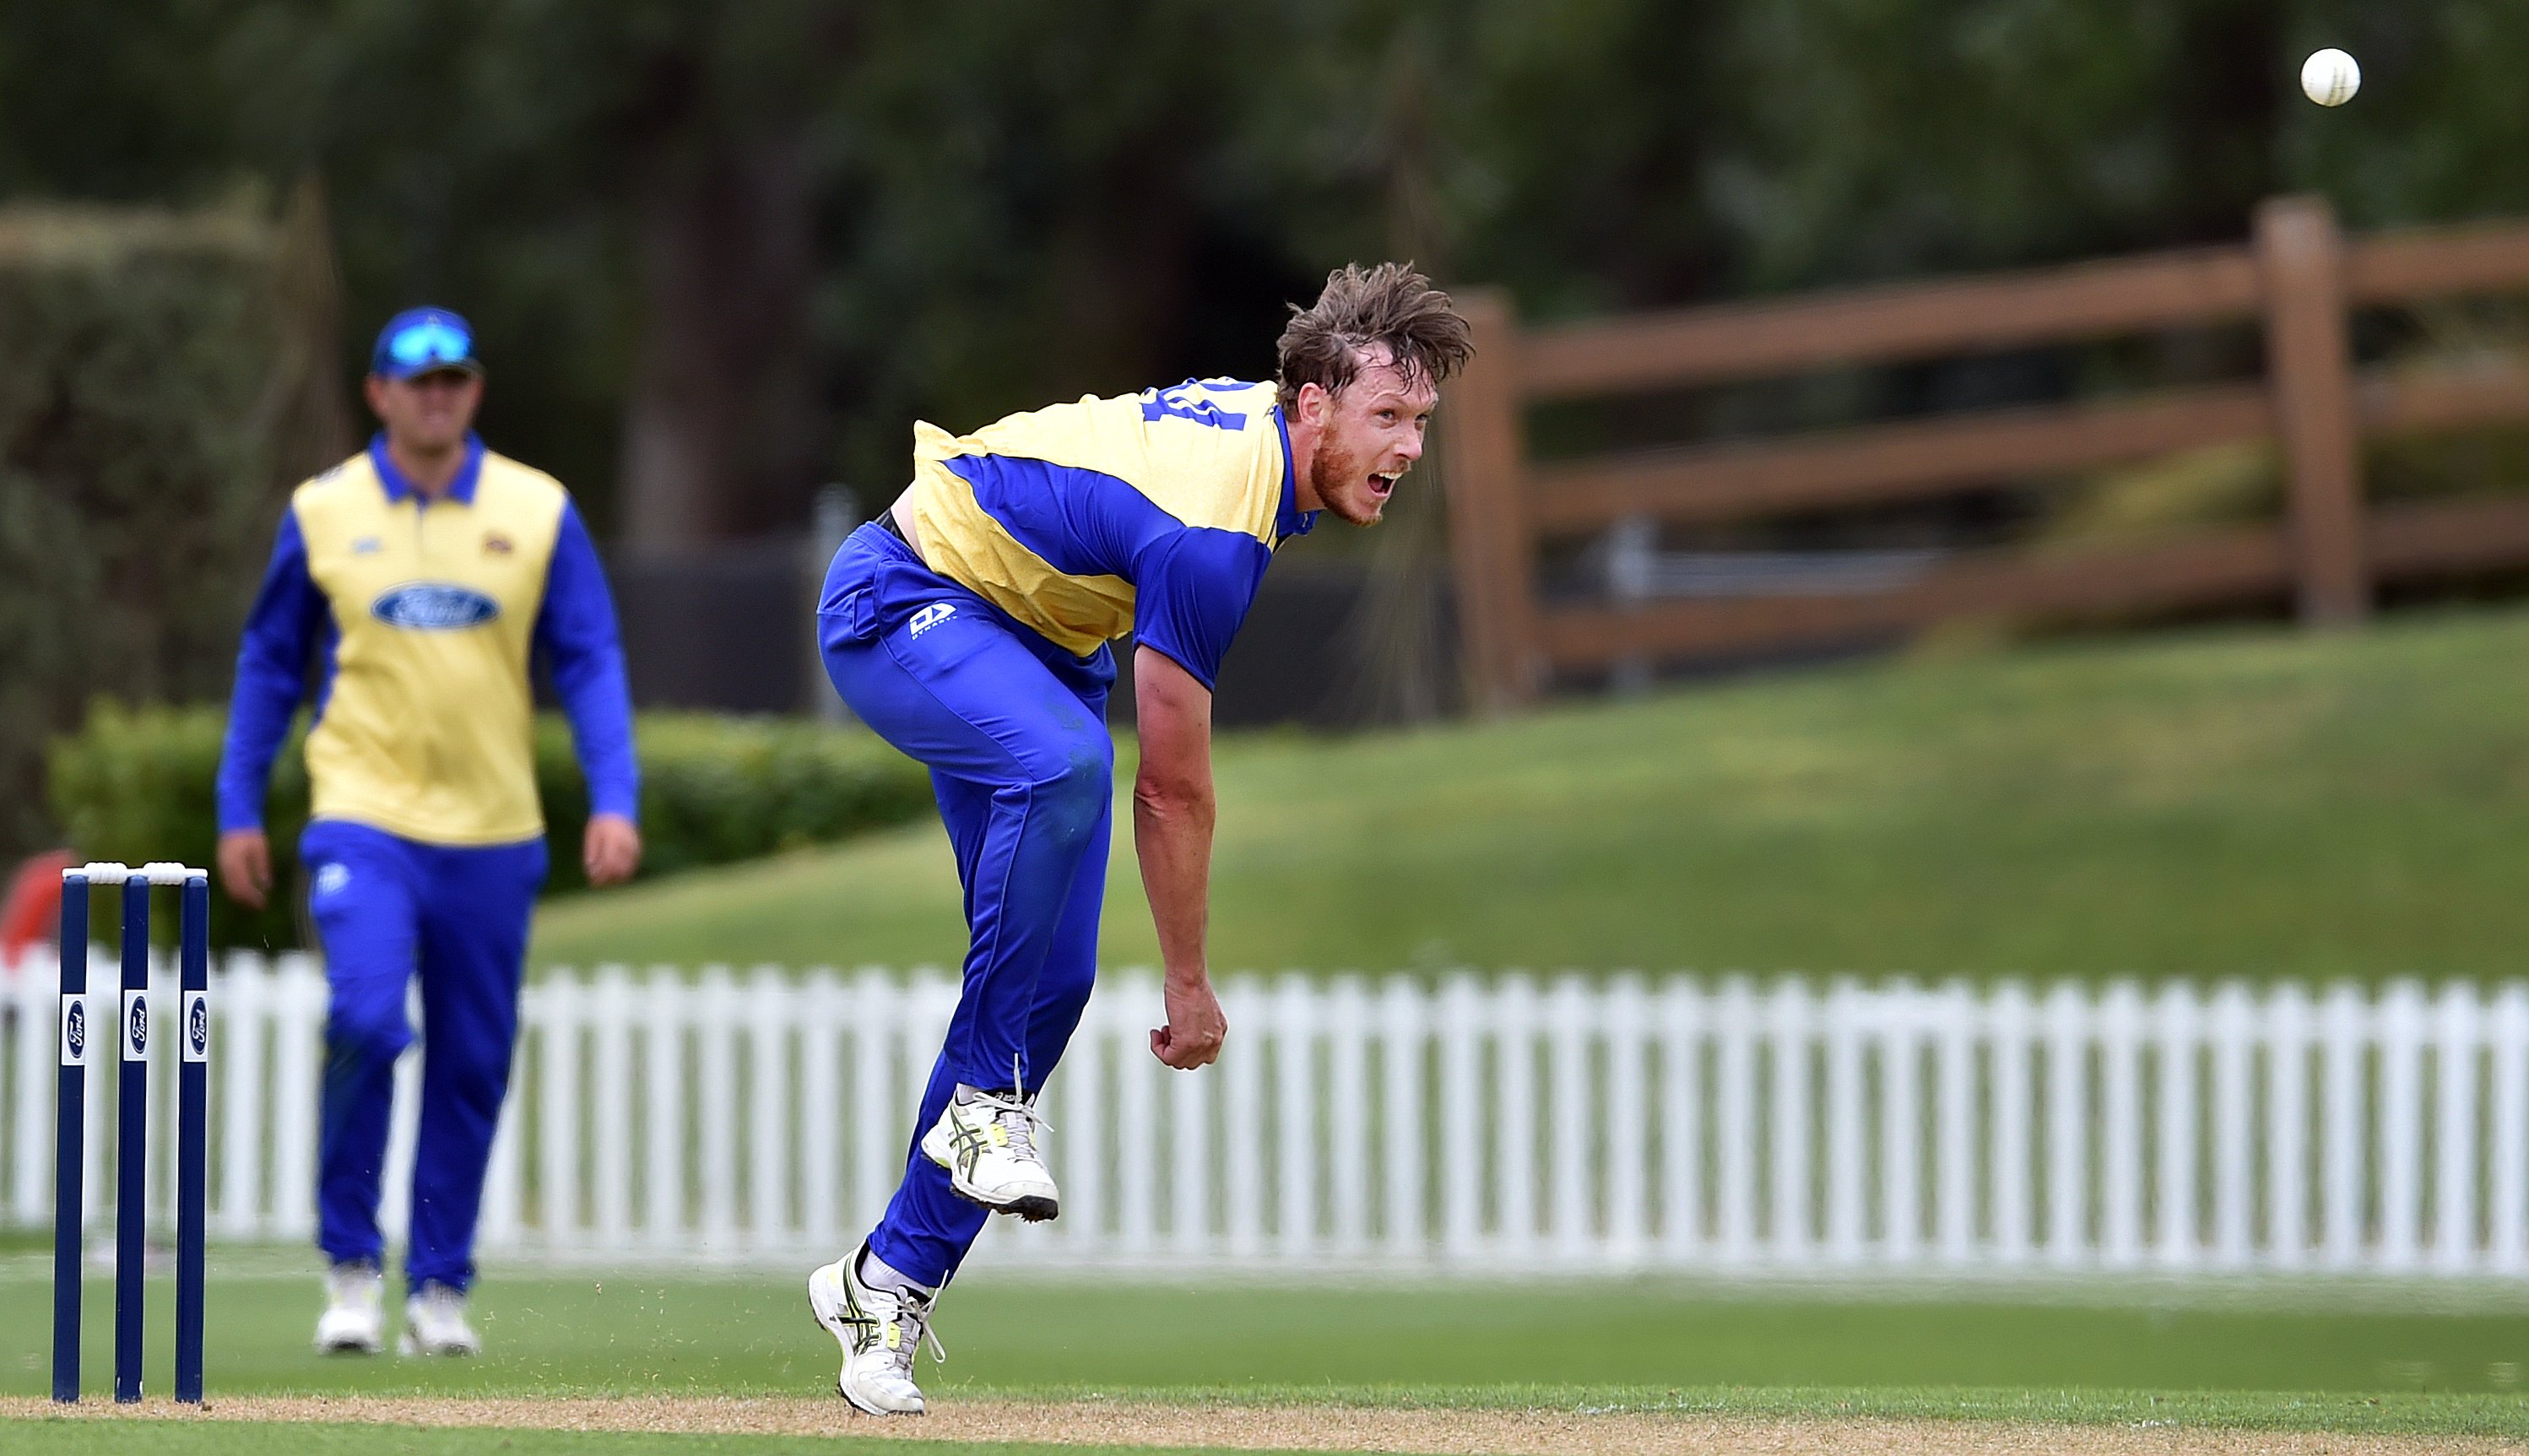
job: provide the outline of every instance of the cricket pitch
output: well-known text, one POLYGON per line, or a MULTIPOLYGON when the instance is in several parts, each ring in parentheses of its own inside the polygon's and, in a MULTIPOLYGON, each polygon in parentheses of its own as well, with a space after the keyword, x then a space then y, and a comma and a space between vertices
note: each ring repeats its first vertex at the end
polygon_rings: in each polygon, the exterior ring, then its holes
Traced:
POLYGON ((952 1400, 924 1418, 862 1418, 834 1398, 681 1398, 251 1397, 222 1398, 199 1410, 156 1400, 135 1408, 95 1401, 68 1408, 35 1399, 0 1399, 0 1420, 155 1418, 176 1421, 296 1423, 732 1435, 878 1436, 909 1440, 1189 1448, 1425 1453, 1441 1456, 1699 1456, 1709 1453, 1764 1453, 1768 1456, 2454 1456, 2529 1450, 2520 1442, 2491 1437, 2222 1429, 2153 1425, 2087 1426, 1995 1421, 1857 1419, 1764 1419, 1649 1413, 1187 1404, 1094 1400, 952 1400))

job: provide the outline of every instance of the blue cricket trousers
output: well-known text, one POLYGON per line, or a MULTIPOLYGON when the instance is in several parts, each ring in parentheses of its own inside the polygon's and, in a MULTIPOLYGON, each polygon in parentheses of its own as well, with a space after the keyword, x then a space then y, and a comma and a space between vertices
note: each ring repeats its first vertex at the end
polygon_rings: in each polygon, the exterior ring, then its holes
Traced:
MULTIPOLYGON (((957 1085, 1038 1091, 1058 1060, 1085 1007, 1094 979, 1111 822, 1113 744, 1103 715, 1115 669, 1108 649, 1075 658, 970 591, 929 570, 901 539, 873 523, 862 527, 839 550, 823 587, 819 638, 830 676, 850 709, 889 743, 928 766, 960 876, 970 933, 961 996, 919 1110, 914 1140, 937 1119, 957 1085)), ((952 1193, 947 1173, 910 1150, 905 1177, 870 1241, 877 1255, 896 1270, 927 1285, 942 1285, 954 1271, 990 1214, 952 1193)))
POLYGON ((332 1261, 383 1262, 384 1243, 377 1219, 396 1059, 415 1039, 406 1014, 409 983, 418 973, 424 1036, 410 1234, 404 1262, 408 1286, 437 1281, 463 1291, 473 1280, 472 1251, 490 1148, 511 1073, 530 915, 548 866, 542 838, 487 848, 423 844, 354 822, 321 821, 307 826, 300 852, 311 874, 310 909, 325 953, 330 993, 318 1157, 319 1246, 332 1261))

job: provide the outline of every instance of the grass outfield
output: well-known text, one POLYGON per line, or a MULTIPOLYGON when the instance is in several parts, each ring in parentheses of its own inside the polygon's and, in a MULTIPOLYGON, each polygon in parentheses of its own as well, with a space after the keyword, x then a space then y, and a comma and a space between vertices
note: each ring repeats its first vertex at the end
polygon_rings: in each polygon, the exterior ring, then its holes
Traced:
MULTIPOLYGON (((307 1424, 188 1425, 160 1422, 85 1421, 74 1423, 0 1423, 0 1428, 27 1438, 25 1449, 50 1456, 127 1456, 143 1450, 151 1456, 236 1456, 287 1445, 294 1456, 688 1456, 736 1451, 752 1456, 861 1456, 882 1451, 905 1456, 902 1444, 880 1437, 702 1436, 693 1434, 442 1429, 307 1424)), ((921 1456, 985 1456, 992 1452, 1015 1456, 1098 1456, 1095 1447, 926 1442, 917 1448, 921 1456)))
MULTIPOLYGON (((50 1456, 126 1456, 144 1450, 152 1456, 236 1456, 287 1444, 293 1456, 690 1456, 738 1450, 750 1456, 860 1456, 881 1451, 905 1456, 902 1444, 883 1438, 744 1436, 503 1429, 427 1429, 310 1424, 189 1425, 159 1422, 96 1421, 38 1425, 18 1422, 13 1429, 30 1438, 25 1449, 50 1456)), ((1099 1447, 924 1442, 917 1450, 924 1456, 985 1456, 991 1452, 1016 1456, 1096 1456, 1099 1447)))
MULTIPOLYGON (((1258 733, 1223 741, 1211 948, 1216 968, 1620 967, 1887 972, 2498 977, 2520 974, 2529 916, 2529 614, 2405 618, 2357 635, 2237 631, 1781 675, 1621 703, 1564 706, 1516 722, 1344 739, 1258 733)), ((852 844, 557 904, 541 918, 538 962, 953 963, 963 949, 957 890, 943 838, 925 826, 852 844)), ((1127 838, 1119 836, 1105 922, 1105 963, 1152 962, 1156 951, 1127 838)))
MULTIPOLYGON (((2046 1303, 2024 1296, 1927 1301, 1739 1290, 1673 1282, 1557 1281, 1517 1288, 1093 1282, 980 1276, 945 1301, 940 1327, 952 1361, 924 1372, 937 1400, 1091 1395, 1170 1400, 1682 1411, 1759 1416, 1973 1416, 2529 1435, 2529 1407, 2515 1393, 2529 1375, 2529 1302, 2431 1312, 2329 1296, 2260 1307, 2173 1294, 2166 1303, 2046 1303)), ((835 1353, 808 1318, 792 1277, 537 1277, 496 1272, 477 1303, 490 1355, 474 1362, 318 1359, 306 1347, 317 1298, 313 1276, 215 1278, 210 1296, 209 1379, 213 1395, 454 1395, 479 1397, 818 1396, 830 1388, 835 1353)), ((49 1284, 37 1266, 20 1260, 0 1282, 0 1395, 37 1396, 48 1390, 49 1284)), ((92 1398, 110 1386, 110 1297, 91 1282, 85 1358, 92 1398)), ((166 1389, 166 1287, 156 1283, 149 1388, 166 1389)))

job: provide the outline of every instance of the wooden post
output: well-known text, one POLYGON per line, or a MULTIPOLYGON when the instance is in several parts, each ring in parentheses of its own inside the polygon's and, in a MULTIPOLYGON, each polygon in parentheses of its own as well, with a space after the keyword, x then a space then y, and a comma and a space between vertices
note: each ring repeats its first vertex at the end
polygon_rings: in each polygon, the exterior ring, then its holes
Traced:
POLYGON ((2370 595, 2347 334, 2342 242, 2331 209, 2322 197, 2292 196, 2270 199, 2258 209, 2256 244, 2266 300, 2268 352, 2275 411, 2288 472, 2287 512, 2300 618, 2308 625, 2358 623, 2369 612, 2370 595))
POLYGON ((1463 373, 1447 387, 1438 414, 1444 438, 1452 564, 1469 700, 1477 714, 1496 716, 1534 700, 1543 677, 1538 654, 1535 540, 1525 492, 1524 428, 1518 386, 1517 330, 1510 301, 1499 293, 1483 292, 1463 297, 1459 306, 1473 333, 1476 354, 1463 373))

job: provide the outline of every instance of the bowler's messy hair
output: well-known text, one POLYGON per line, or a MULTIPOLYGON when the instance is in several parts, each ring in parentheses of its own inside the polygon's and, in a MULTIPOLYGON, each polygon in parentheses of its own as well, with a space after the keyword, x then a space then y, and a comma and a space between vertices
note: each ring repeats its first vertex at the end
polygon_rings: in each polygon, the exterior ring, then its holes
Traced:
POLYGON ((1296 308, 1277 345, 1277 395, 1286 407, 1294 404, 1300 388, 1313 382, 1331 394, 1341 392, 1359 373, 1366 351, 1381 346, 1409 383, 1442 383, 1466 364, 1474 353, 1469 326, 1453 309, 1450 297, 1410 265, 1386 261, 1366 271, 1351 263, 1330 273, 1318 298, 1306 309, 1296 308))

